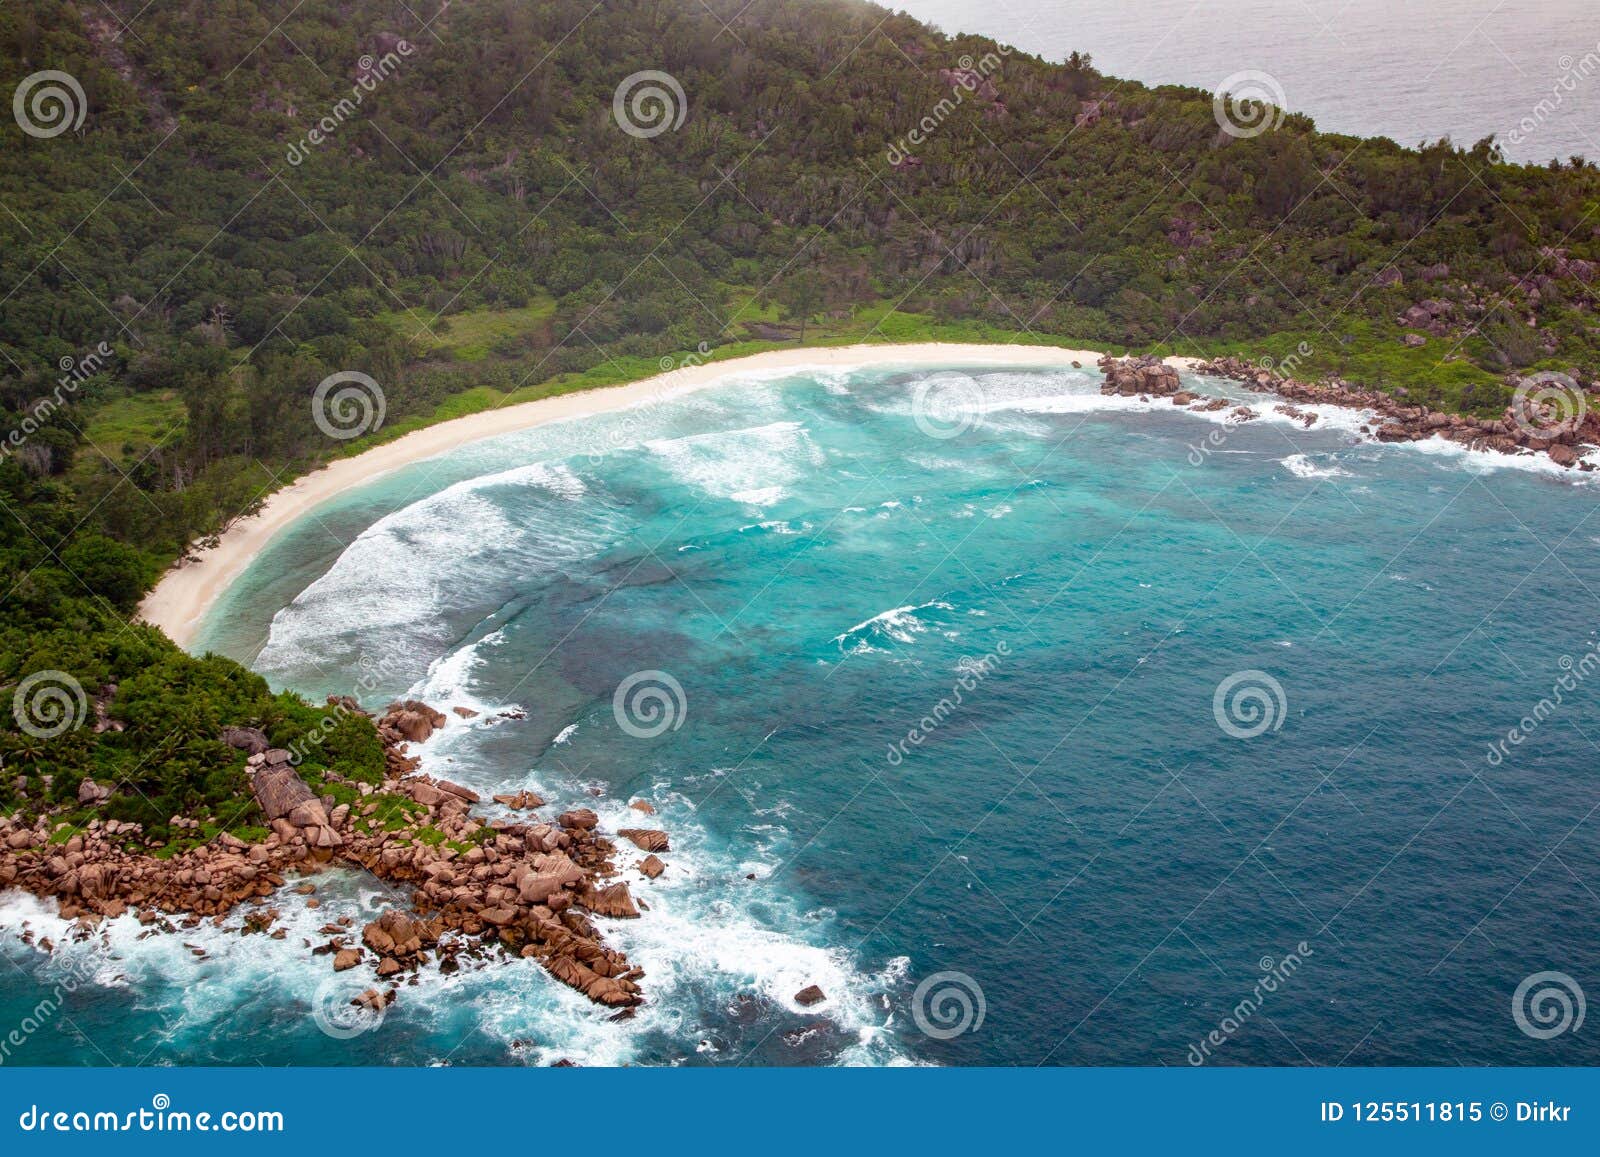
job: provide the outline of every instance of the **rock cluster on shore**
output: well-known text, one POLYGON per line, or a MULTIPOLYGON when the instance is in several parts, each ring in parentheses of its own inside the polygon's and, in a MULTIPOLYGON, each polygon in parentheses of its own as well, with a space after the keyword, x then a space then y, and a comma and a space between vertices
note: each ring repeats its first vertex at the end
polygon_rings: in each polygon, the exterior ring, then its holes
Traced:
MULTIPOLYGON (((267 901, 293 874, 308 875, 330 864, 357 865, 409 892, 410 912, 394 908, 359 930, 333 923, 322 930, 333 938, 316 949, 340 971, 370 964, 381 979, 417 970, 430 960, 451 972, 461 951, 493 945, 537 962, 557 978, 604 1006, 623 1008, 639 1003, 642 970, 603 943, 590 917, 635 918, 641 913, 613 861, 615 845, 598 831, 598 817, 589 809, 573 809, 551 822, 522 822, 474 815, 478 794, 450 781, 413 774, 418 761, 406 752, 406 744, 425 742, 447 719, 424 703, 397 703, 376 721, 389 769, 383 785, 351 784, 359 796, 353 805, 315 794, 294 768, 289 751, 268 747, 265 735, 252 728, 229 728, 221 738, 246 753, 252 790, 271 827, 269 836, 252 844, 227 833, 163 860, 148 853, 139 825, 98 819, 70 834, 46 816, 30 822, 0 818, 0 887, 16 887, 57 900, 63 918, 89 921, 137 910, 141 922, 172 927, 166 916, 181 917, 187 927, 248 902, 243 931, 285 935, 267 901)), ((650 880, 666 869, 657 853, 669 850, 665 831, 628 828, 619 834, 650 854, 639 869, 650 880)), ((504 808, 525 811, 544 806, 544 799, 525 791, 495 798, 504 808)), ((98 787, 84 799, 102 799, 98 787)))
MULTIPOLYGON (((1240 359, 1225 357, 1196 365, 1196 373, 1239 381, 1296 402, 1337 406, 1372 412, 1377 420, 1362 429, 1380 442, 1417 441, 1438 436, 1468 448, 1509 454, 1544 453, 1559 466, 1588 471, 1594 466, 1581 458, 1579 446, 1600 444, 1600 411, 1579 406, 1572 416, 1521 414, 1509 407, 1500 418, 1479 418, 1439 411, 1381 391, 1365 389, 1337 379, 1311 383, 1279 375, 1240 359)), ((1245 422, 1260 416, 1256 411, 1220 398, 1211 398, 1181 389, 1177 371, 1153 357, 1119 359, 1107 356, 1098 363, 1106 378, 1101 392, 1125 396, 1171 397, 1173 403, 1204 412, 1233 408, 1232 419, 1245 422)), ((1278 404, 1274 409, 1308 427, 1316 422, 1316 414, 1289 404, 1278 404)))
POLYGON ((1106 377, 1102 393, 1130 396, 1145 394, 1157 396, 1171 396, 1180 391, 1179 374, 1176 368, 1153 356, 1135 357, 1119 359, 1106 354, 1097 364, 1106 377))

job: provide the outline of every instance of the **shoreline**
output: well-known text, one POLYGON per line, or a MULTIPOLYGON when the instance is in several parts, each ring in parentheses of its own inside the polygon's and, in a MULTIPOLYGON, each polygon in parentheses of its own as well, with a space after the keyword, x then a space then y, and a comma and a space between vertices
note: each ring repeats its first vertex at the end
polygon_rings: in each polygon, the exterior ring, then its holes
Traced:
MULTIPOLYGON (((217 545, 169 568, 140 604, 135 618, 164 630, 180 647, 189 648, 205 618, 220 597, 279 533, 324 503, 407 465, 453 451, 470 443, 555 422, 614 412, 702 389, 741 374, 778 370, 961 366, 1049 368, 1069 366, 1075 361, 1092 370, 1105 352, 1049 346, 932 342, 911 344, 799 347, 680 367, 628 383, 573 392, 502 407, 433 424, 300 477, 268 496, 257 514, 238 520, 222 534, 217 545)), ((1171 357, 1170 364, 1189 370, 1196 359, 1171 357)))

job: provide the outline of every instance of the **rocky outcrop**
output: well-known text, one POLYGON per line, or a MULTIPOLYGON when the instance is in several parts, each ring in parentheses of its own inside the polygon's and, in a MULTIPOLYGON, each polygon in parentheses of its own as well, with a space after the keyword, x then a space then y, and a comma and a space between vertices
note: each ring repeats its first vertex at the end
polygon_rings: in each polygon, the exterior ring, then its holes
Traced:
POLYGON ((398 743, 405 742, 418 743, 426 742, 435 731, 445 726, 447 717, 427 704, 417 700, 405 700, 391 705, 377 721, 378 734, 388 743, 398 743))
POLYGON ((328 813, 331 802, 318 799, 290 764, 290 753, 282 749, 270 749, 247 758, 246 765, 254 795, 274 832, 287 843, 302 842, 305 846, 325 853, 345 843, 328 813))
POLYGON ((577 897, 577 902, 585 909, 603 917, 620 918, 638 918, 640 914, 633 901, 627 883, 619 883, 605 888, 586 887, 577 897))
POLYGON ((492 797, 498 803, 511 810, 532 810, 544 806, 546 801, 534 792, 524 790, 511 794, 498 794, 492 797))
POLYGON ((665 831, 653 829, 639 829, 626 828, 618 830, 618 835, 629 840, 642 851, 652 853, 669 851, 669 838, 665 831))
POLYGON ((274 835, 264 844, 250 845, 226 833, 207 844, 160 860, 144 852, 145 834, 140 824, 95 819, 59 843, 47 816, 30 822, 0 818, 0 888, 16 887, 55 900, 64 919, 115 917, 137 908, 146 924, 161 921, 161 914, 187 913, 201 918, 225 914, 241 902, 266 898, 285 883, 284 871, 294 862, 292 854, 274 835))
POLYGON ((1101 358, 1098 364, 1106 379, 1102 386, 1102 393, 1126 396, 1150 395, 1155 396, 1172 396, 1180 391, 1179 371, 1159 358, 1150 356, 1119 359, 1108 355, 1101 358))
POLYGON ((229 727, 222 730, 220 737, 221 741, 231 747, 245 751, 248 756, 265 752, 270 746, 270 741, 264 732, 254 727, 229 727))
MULTIPOLYGON (((1301 403, 1333 405, 1373 412, 1375 420, 1364 430, 1380 442, 1404 442, 1439 437, 1470 448, 1510 454, 1543 453, 1558 465, 1589 471, 1594 467, 1582 459, 1577 446, 1600 445, 1600 406, 1574 406, 1575 413, 1567 417, 1553 411, 1520 413, 1510 406, 1499 418, 1481 418, 1445 412, 1409 402, 1401 389, 1392 394, 1358 387, 1337 378, 1315 383, 1280 376, 1237 358, 1221 358, 1196 366, 1197 373, 1239 381, 1301 403)), ((1232 404, 1217 398, 1194 409, 1222 409, 1232 404)), ((1280 406, 1279 410, 1304 422, 1311 415, 1280 406)))
POLYGON ((91 778, 85 777, 80 783, 77 795, 78 801, 81 805, 97 806, 108 800, 114 792, 111 787, 98 784, 91 778))
MULTIPOLYGON (((599 818, 587 807, 564 812, 555 824, 482 820, 471 814, 479 795, 462 785, 427 776, 392 776, 379 787, 351 784, 361 796, 354 805, 336 804, 333 796, 318 796, 293 767, 288 750, 265 748, 246 759, 252 791, 271 827, 266 838, 251 845, 229 834, 161 860, 149 854, 140 825, 96 820, 62 842, 46 816, 28 822, 0 817, 0 888, 18 887, 55 900, 66 919, 114 917, 135 909, 144 923, 170 929, 169 916, 221 918, 242 903, 254 906, 244 917, 242 932, 285 938, 269 899, 295 873, 312 873, 333 862, 359 866, 409 894, 410 911, 395 907, 361 929, 358 947, 348 917, 321 929, 332 938, 313 950, 340 972, 367 966, 383 981, 431 964, 453 972, 460 952, 496 949, 537 962, 553 976, 607 1007, 624 1008, 639 1003, 642 971, 605 943, 591 918, 637 919, 641 912, 613 862, 614 843, 597 832, 599 818), (389 808, 386 823, 368 822, 383 804, 375 797, 409 797, 408 810, 389 808)), ((399 725, 379 731, 391 753, 409 741, 399 725)), ((637 830, 645 845, 667 846, 666 832, 637 830)), ((320 905, 310 881, 295 886, 308 908, 320 905)), ((642 868, 652 879, 666 867, 653 854, 642 868)), ((389 714, 425 717, 413 704, 398 704, 389 714)), ((508 798, 527 807, 544 802, 526 791, 508 798)), ((371 992, 377 1008, 395 998, 391 989, 371 992)), ((199 825, 175 815, 174 831, 194 831, 199 825)))
POLYGON ((480 796, 472 790, 451 781, 423 776, 419 776, 405 780, 400 787, 417 802, 429 807, 436 807, 447 799, 452 798, 468 804, 480 803, 480 796))

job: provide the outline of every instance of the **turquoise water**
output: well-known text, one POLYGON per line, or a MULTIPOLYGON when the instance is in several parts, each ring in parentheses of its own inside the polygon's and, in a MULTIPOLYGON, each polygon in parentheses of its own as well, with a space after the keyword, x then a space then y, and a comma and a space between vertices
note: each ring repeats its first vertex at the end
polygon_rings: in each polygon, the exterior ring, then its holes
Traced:
POLYGON ((505 436, 396 472, 275 540, 212 616, 203 641, 310 695, 358 692, 371 707, 404 693, 483 711, 425 746, 427 768, 485 791, 536 789, 556 807, 593 805, 607 827, 628 826, 627 800, 652 799, 674 842, 662 880, 635 885, 650 911, 606 930, 647 972, 648 1005, 622 1024, 519 961, 422 979, 368 1032, 322 1031, 346 993, 300 943, 327 919, 379 910, 387 899, 354 874, 335 883, 315 913, 281 902, 296 930, 280 943, 206 927, 146 940, 129 920, 47 958, 18 941, 22 925, 62 940, 62 929, 32 900, 7 900, 4 955, 22 974, 0 999, 0 1018, 14 1023, 71 968, 86 977, 15 1056, 36 1063, 712 1063, 1174 1064, 1200 1059, 1217 1064, 1600 1064, 1594 1025, 1540 1039, 1520 1029, 1511 1001, 1524 978, 1553 970, 1600 992, 1600 826, 1595 822, 1600 670, 1590 676, 1600 584, 1596 489, 1536 463, 1360 440, 1355 416, 1330 412, 1310 431, 1277 416, 1245 425, 1100 394, 1095 372, 947 370, 750 377, 634 410, 505 436), (1517 743, 1489 754, 1566 672, 1571 685, 1517 743), (792 997, 814 982, 829 1001, 803 1010, 792 997))

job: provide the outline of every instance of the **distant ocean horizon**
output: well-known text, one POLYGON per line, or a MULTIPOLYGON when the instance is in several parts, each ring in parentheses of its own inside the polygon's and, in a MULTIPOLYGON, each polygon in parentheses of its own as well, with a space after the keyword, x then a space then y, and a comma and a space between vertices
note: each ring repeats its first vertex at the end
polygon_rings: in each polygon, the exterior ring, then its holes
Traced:
POLYGON ((1408 147, 1447 136, 1465 147, 1493 134, 1509 160, 1537 164, 1578 155, 1600 162, 1600 25, 1593 5, 1571 0, 1420 0, 1401 6, 1379 0, 1350 0, 1331 11, 1297 0, 1067 0, 903 0, 893 5, 950 33, 981 33, 1058 62, 1073 51, 1089 53, 1102 73, 1151 85, 1182 84, 1213 90, 1234 73, 1265 72, 1281 86, 1288 111, 1310 115, 1321 130, 1359 136, 1387 136, 1408 147))

